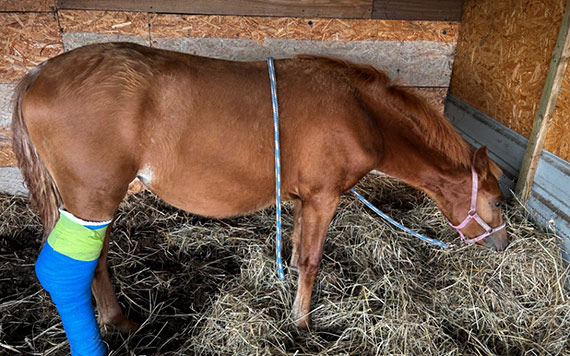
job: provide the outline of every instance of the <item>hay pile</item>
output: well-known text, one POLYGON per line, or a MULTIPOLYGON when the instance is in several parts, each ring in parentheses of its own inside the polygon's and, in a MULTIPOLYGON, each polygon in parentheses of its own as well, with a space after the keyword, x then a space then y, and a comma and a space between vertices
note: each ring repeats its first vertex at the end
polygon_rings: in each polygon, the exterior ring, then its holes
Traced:
MULTIPOLYGON (((142 325, 137 333, 126 336, 108 330, 105 336, 115 355, 380 355, 389 354, 422 355, 570 355, 570 302, 563 284, 563 273, 555 236, 538 232, 523 216, 520 207, 508 206, 506 214, 508 232, 514 240, 505 252, 499 253, 461 245, 455 232, 448 226, 432 202, 422 194, 394 180, 372 176, 364 179, 357 188, 382 210, 420 232, 456 245, 446 250, 428 245, 385 224, 352 196, 344 196, 328 234, 323 261, 313 295, 313 331, 298 331, 289 319, 296 288, 296 278, 289 274, 283 283, 276 278, 274 258, 274 209, 270 208, 250 216, 216 221, 186 214, 164 204, 148 192, 128 197, 122 205, 111 243, 110 265, 120 302, 131 318, 142 325)), ((64 333, 55 309, 33 275, 33 266, 40 243, 41 227, 24 199, 2 196, 0 205, 0 353, 64 355, 69 353, 64 333)), ((292 229, 292 207, 286 204, 284 213, 286 237, 292 229)), ((288 260, 291 249, 286 245, 283 259, 288 260)))

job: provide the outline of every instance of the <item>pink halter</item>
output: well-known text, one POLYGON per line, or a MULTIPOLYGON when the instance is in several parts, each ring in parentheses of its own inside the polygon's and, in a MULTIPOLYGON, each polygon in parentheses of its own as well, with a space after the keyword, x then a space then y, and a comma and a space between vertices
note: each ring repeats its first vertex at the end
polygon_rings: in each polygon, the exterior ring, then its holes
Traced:
POLYGON ((458 225, 453 225, 448 219, 448 224, 457 230, 461 238, 465 243, 469 244, 477 242, 494 233, 506 227, 505 223, 493 228, 488 225, 478 214, 476 210, 476 205, 478 189, 478 177, 475 171, 474 167, 472 167, 472 189, 471 202, 469 210, 465 219, 458 225), (466 226, 473 218, 485 231, 484 233, 472 239, 466 238, 460 230, 466 226))

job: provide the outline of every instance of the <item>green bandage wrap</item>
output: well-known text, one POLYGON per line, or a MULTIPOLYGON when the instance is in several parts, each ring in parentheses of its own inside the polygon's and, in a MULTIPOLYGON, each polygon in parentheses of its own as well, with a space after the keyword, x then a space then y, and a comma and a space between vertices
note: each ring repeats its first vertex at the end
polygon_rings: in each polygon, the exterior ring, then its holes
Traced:
POLYGON ((94 230, 88 228, 70 219, 65 214, 60 214, 60 218, 49 236, 47 242, 54 250, 70 258, 81 261, 92 261, 98 259, 101 252, 107 226, 94 230))

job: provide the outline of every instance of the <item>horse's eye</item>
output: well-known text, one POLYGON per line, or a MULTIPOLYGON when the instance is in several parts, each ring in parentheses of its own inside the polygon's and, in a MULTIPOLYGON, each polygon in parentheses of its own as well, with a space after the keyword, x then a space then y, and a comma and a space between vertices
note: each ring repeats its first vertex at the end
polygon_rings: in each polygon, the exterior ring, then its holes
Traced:
POLYGON ((495 206, 498 208, 502 206, 503 204, 504 203, 500 201, 496 201, 498 202, 495 202, 495 206))

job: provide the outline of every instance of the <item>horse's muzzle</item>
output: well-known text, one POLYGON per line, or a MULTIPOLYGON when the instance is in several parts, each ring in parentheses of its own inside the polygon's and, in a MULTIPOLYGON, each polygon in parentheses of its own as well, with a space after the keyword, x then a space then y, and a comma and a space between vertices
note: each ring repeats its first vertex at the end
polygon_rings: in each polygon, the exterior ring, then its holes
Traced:
POLYGON ((501 251, 505 250, 509 243, 506 231, 506 229, 502 229, 497 231, 486 237, 481 241, 479 245, 497 251, 501 251))

